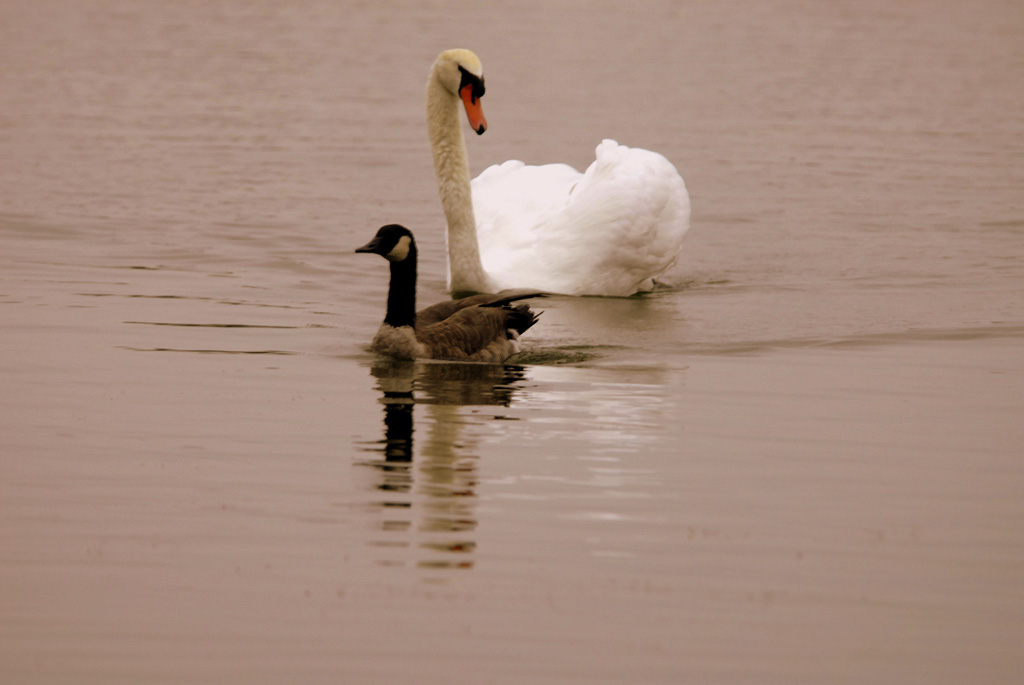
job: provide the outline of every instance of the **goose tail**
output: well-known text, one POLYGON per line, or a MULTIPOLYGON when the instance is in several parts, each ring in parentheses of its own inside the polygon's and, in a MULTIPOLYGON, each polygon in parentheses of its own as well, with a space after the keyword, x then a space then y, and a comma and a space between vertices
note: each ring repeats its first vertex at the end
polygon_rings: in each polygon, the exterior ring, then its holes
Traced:
POLYGON ((533 312, 527 304, 515 305, 507 304, 500 307, 506 314, 506 332, 509 339, 517 340, 523 333, 536 324, 542 312, 533 312))
POLYGON ((515 340, 538 321, 541 312, 533 312, 527 304, 513 305, 512 303, 520 300, 541 297, 546 297, 546 293, 539 291, 519 291, 515 292, 503 291, 502 296, 480 305, 482 307, 501 309, 505 314, 505 326, 508 339, 515 340))

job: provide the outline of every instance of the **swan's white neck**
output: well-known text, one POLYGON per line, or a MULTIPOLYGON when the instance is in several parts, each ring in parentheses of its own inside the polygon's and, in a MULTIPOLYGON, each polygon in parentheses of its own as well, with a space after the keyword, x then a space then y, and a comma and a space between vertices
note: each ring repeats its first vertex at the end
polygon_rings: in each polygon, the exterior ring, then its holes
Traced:
POLYGON ((459 99, 442 85, 436 74, 432 72, 427 91, 427 123, 439 193, 448 225, 447 242, 449 265, 449 288, 453 291, 491 292, 490 284, 481 262, 473 209, 468 159, 459 118, 459 99))

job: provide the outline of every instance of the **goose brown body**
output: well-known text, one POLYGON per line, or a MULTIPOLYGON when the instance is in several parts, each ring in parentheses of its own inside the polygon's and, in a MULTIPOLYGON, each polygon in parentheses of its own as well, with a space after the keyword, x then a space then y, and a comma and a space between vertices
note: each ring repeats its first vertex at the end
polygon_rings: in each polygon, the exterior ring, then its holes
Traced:
POLYGON ((519 336, 536 323, 538 316, 525 304, 513 304, 520 300, 544 295, 535 291, 506 292, 495 294, 480 294, 458 300, 442 302, 415 312, 415 294, 417 271, 417 250, 412 233, 404 227, 392 223, 381 228, 371 241, 355 251, 379 254, 389 260, 391 272, 386 317, 370 346, 374 352, 399 359, 432 359, 462 361, 501 362, 519 351, 519 336))

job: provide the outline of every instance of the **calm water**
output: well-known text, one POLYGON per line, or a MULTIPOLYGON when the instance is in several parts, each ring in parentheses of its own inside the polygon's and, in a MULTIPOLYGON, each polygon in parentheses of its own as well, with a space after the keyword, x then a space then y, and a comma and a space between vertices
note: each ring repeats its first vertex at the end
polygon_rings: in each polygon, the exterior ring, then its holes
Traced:
POLYGON ((432 3, 42 1, 0 3, 0 680, 13 683, 308 682, 421 683, 776 682, 1004 683, 1024 677, 1024 426, 1024 10, 1018 2, 645 2, 432 3), (510 158, 586 166, 602 136, 663 152, 688 180, 694 223, 671 288, 638 298, 548 298, 524 356, 509 366, 386 363, 364 351, 382 316, 387 275, 383 261, 351 253, 383 223, 401 221, 418 232, 423 303, 444 297, 443 223, 423 124, 424 79, 437 52, 456 45, 475 49, 486 66, 488 133, 468 141, 473 170, 510 158))

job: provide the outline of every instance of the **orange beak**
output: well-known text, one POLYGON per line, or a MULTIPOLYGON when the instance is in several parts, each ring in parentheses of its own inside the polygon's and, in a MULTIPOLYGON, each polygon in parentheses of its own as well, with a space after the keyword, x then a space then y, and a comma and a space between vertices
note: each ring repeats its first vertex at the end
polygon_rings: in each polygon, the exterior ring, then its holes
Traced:
POLYGON ((467 84, 460 89, 460 95, 463 101, 468 119, 471 127, 478 135, 483 133, 486 129, 487 125, 482 109, 481 100, 473 95, 473 84, 467 84))

